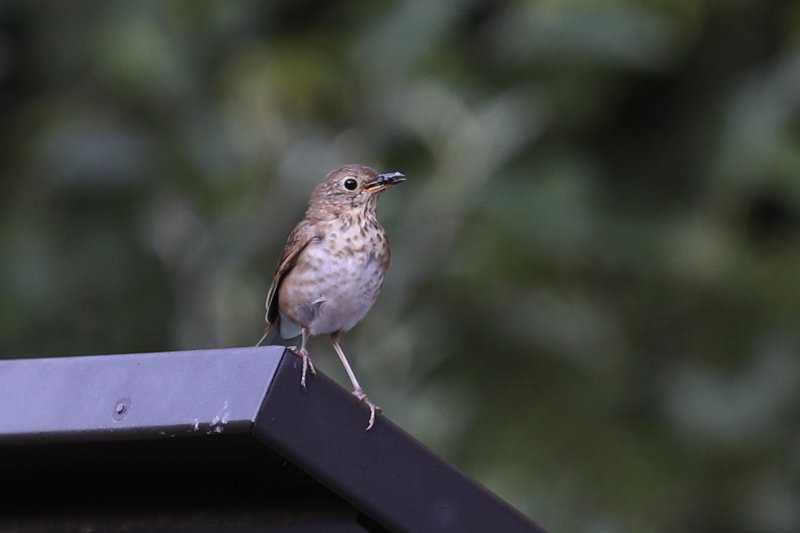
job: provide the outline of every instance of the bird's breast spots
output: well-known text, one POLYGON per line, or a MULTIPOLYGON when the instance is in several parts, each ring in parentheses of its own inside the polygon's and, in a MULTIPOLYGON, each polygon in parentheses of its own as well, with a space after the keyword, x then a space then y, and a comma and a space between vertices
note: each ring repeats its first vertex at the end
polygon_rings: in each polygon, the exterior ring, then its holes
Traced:
POLYGON ((375 250, 371 250, 368 256, 368 258, 366 266, 367 269, 374 268, 374 266, 378 263, 379 263, 378 259, 378 255, 375 250))

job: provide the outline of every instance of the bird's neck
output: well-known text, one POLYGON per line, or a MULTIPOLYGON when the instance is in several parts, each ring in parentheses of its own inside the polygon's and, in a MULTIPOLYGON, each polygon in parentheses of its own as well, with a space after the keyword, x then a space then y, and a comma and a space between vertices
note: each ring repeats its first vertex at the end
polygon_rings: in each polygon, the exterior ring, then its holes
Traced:
POLYGON ((340 206, 329 206, 325 209, 309 209, 306 214, 306 218, 315 221, 321 222, 337 220, 354 224, 363 224, 369 222, 377 222, 377 218, 374 206, 358 206, 354 207, 348 206, 340 206))

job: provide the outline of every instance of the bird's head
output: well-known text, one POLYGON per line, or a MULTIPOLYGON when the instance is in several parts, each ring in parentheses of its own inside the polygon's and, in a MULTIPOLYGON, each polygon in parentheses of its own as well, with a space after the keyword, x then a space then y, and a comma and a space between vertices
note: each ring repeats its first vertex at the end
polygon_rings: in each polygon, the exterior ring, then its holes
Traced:
POLYGON ((388 187, 405 181, 405 176, 399 172, 379 174, 371 168, 359 165, 346 165, 329 173, 326 177, 317 187, 311 195, 310 210, 319 209, 334 211, 341 209, 374 209, 379 194, 388 187))

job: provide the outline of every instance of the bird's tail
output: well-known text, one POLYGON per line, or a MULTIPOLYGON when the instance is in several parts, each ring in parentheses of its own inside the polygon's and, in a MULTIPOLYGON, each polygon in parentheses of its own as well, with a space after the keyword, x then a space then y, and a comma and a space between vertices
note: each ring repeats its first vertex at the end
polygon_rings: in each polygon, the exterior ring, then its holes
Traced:
MULTIPOLYGON (((261 346, 276 345, 290 346, 296 343, 300 336, 299 333, 296 335, 288 338, 281 335, 281 319, 279 315, 275 321, 268 325, 264 334, 255 346, 257 347, 261 346)), ((293 331, 290 327, 288 331, 293 332, 293 331)))
POLYGON ((261 338, 255 346, 257 347, 261 346, 265 346, 277 344, 284 344, 280 341, 284 340, 280 336, 280 327, 276 326, 278 325, 274 323, 269 325, 268 325, 265 332, 261 338))

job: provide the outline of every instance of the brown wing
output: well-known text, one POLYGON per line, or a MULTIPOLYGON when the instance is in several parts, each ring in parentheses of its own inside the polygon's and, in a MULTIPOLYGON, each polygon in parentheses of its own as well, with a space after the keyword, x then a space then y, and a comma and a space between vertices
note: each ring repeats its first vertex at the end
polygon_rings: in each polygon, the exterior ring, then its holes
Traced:
POLYGON ((266 300, 266 322, 273 325, 278 315, 278 294, 281 282, 296 264, 299 255, 316 236, 307 220, 303 219, 294 229, 288 237, 285 247, 272 281, 266 300))

